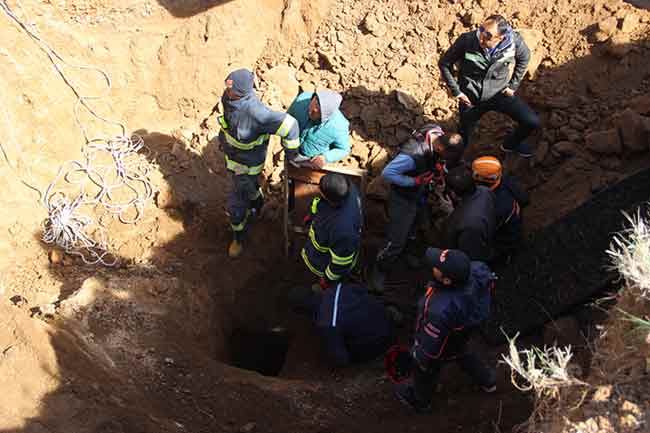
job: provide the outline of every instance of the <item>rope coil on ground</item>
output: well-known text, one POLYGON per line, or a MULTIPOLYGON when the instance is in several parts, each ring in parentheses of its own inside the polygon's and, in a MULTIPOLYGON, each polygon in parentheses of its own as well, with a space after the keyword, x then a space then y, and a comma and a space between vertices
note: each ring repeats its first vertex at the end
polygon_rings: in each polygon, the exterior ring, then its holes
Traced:
POLYGON ((42 198, 42 205, 48 212, 48 216, 43 225, 43 241, 49 244, 55 244, 64 249, 67 253, 79 256, 87 265, 100 263, 106 266, 116 265, 116 258, 109 252, 105 228, 100 224, 95 225, 91 218, 81 213, 79 208, 85 206, 101 207, 118 218, 123 224, 133 224, 141 219, 145 205, 153 198, 155 188, 147 176, 150 168, 146 159, 140 152, 145 147, 142 137, 135 135, 129 138, 121 136, 107 141, 95 140, 88 145, 84 152, 86 157, 84 161, 71 161, 61 167, 53 182, 49 185, 42 198), (61 192, 54 189, 60 180, 79 186, 80 193, 72 202, 61 192), (111 156, 113 164, 99 165, 94 163, 101 152, 111 156), (95 242, 88 233, 94 228, 100 240, 95 242), (128 199, 120 201, 114 196, 120 193, 129 195, 128 199), (98 191, 90 196, 87 190, 92 187, 98 191), (73 178, 75 174, 82 174, 80 181, 73 178), (135 216, 127 216, 128 212, 135 216))
MULTIPOLYGON (((107 73, 98 67, 70 64, 40 36, 34 24, 27 25, 14 12, 5 0, 0 0, 0 7, 45 53, 59 75, 76 97, 76 102, 73 110, 75 121, 82 131, 85 140, 84 161, 70 161, 61 166, 55 178, 43 193, 30 185, 25 184, 41 194, 40 202, 49 214, 44 222, 42 239, 45 243, 59 245, 66 253, 78 256, 87 264, 101 264, 114 267, 118 258, 110 252, 105 229, 102 224, 95 224, 93 219, 81 212, 83 206, 99 207, 114 215, 124 224, 133 224, 141 219, 146 203, 154 197, 155 189, 148 177, 150 166, 142 151, 146 150, 142 137, 135 135, 128 137, 125 124, 101 116, 88 104, 88 100, 98 100, 107 96, 113 86, 107 73), (101 95, 83 95, 64 72, 65 67, 98 72, 107 87, 101 95), (85 109, 92 117, 110 125, 119 127, 121 134, 111 139, 90 139, 87 131, 79 117, 81 107, 85 109), (60 179, 79 187, 80 191, 74 200, 69 200, 63 192, 54 190, 60 179), (96 161, 101 153, 111 156, 112 164, 99 165, 96 161), (87 193, 90 186, 99 191, 90 197, 87 193), (121 201, 115 196, 127 193, 130 198, 121 201), (95 241, 90 234, 91 230, 100 239, 95 241), (78 179, 73 179, 74 175, 81 175, 78 179), (135 216, 127 215, 131 211, 135 216)), ((2 150, 5 158, 11 167, 7 154, 2 150)), ((25 15, 24 10, 17 0, 18 5, 25 15)))

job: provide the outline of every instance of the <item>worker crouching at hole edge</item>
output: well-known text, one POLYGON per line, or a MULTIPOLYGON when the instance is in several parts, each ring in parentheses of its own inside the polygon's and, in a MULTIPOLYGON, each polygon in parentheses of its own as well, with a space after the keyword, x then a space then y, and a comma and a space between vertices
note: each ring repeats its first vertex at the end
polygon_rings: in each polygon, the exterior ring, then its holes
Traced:
POLYGON ((521 187, 515 178, 504 174, 501 162, 494 156, 484 156, 476 159, 472 162, 472 175, 475 182, 490 189, 494 195, 496 221, 495 248, 495 256, 492 261, 499 260, 508 261, 522 243, 523 218, 522 211, 530 202, 528 193, 521 187))
POLYGON ((242 240, 251 216, 257 215, 261 212, 264 200, 262 191, 259 184, 259 177, 265 164, 270 134, 281 137, 283 146, 287 152, 287 159, 295 157, 299 144, 299 130, 297 122, 293 117, 285 113, 272 111, 259 100, 254 90, 254 77, 252 71, 240 69, 230 73, 225 80, 226 88, 222 97, 224 115, 218 118, 221 129, 218 137, 224 152, 227 171, 231 172, 232 186, 227 205, 233 233, 233 239, 227 252, 232 259, 240 256, 243 250, 242 240))
POLYGON ((359 255, 362 221, 362 212, 360 195, 357 187, 349 182, 342 174, 329 173, 321 177, 319 184, 320 195, 312 200, 309 212, 304 221, 308 227, 308 239, 301 253, 304 263, 311 272, 319 278, 320 288, 325 289, 347 278, 357 263, 359 255))
POLYGON ((369 361, 382 356, 395 340, 395 333, 393 321, 399 321, 401 314, 393 307, 386 307, 377 299, 369 295, 365 287, 357 284, 340 282, 322 291, 309 288, 297 288, 289 291, 289 302, 296 312, 307 314, 314 319, 317 331, 321 338, 326 356, 335 366, 345 366, 349 364, 369 361))
POLYGON ((432 270, 434 281, 427 285, 425 295, 418 301, 414 340, 410 352, 414 362, 412 383, 407 382, 396 385, 395 394, 400 401, 419 412, 430 411, 433 389, 441 370, 449 361, 457 362, 485 392, 496 392, 496 376, 494 370, 486 367, 476 355, 467 351, 466 346, 473 331, 489 316, 491 299, 495 276, 485 263, 470 260, 466 254, 458 250, 442 250, 435 248, 428 248, 425 257, 426 263, 432 270))

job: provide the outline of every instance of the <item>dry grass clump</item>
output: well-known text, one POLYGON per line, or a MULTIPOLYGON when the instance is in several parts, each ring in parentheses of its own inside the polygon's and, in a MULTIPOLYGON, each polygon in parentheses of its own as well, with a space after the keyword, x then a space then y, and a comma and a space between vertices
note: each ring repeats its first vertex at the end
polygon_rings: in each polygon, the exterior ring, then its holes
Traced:
POLYGON ((518 334, 511 338, 506 336, 509 344, 509 353, 502 356, 503 362, 510 367, 512 375, 511 379, 514 386, 521 391, 534 393, 534 400, 533 411, 527 422, 520 426, 520 430, 526 429, 530 432, 537 431, 537 424, 544 419, 545 415, 562 406, 562 389, 578 385, 588 387, 588 384, 576 378, 574 374, 574 369, 570 362, 573 357, 571 346, 560 348, 554 346, 541 348, 534 346, 528 349, 519 349, 516 344, 518 334))
MULTIPOLYGON (((627 227, 615 234, 607 252, 611 260, 610 268, 620 276, 622 289, 615 295, 617 306, 610 310, 609 318, 602 327, 600 335, 593 343, 590 372, 585 381, 577 379, 573 373, 571 361, 573 355, 571 347, 547 347, 522 350, 516 347, 516 336, 509 339, 509 353, 503 356, 503 362, 511 368, 513 384, 520 390, 532 392, 535 400, 533 412, 528 421, 520 426, 520 430, 539 433, 558 432, 583 432, 586 426, 596 423, 611 427, 596 429, 603 432, 613 432, 622 427, 620 423, 627 415, 621 413, 620 408, 626 405, 647 403, 647 391, 644 386, 650 373, 650 205, 645 205, 633 214, 623 213, 627 221, 627 227), (598 389, 613 389, 619 391, 604 400, 598 396, 598 389)), ((650 420, 639 414, 635 420, 642 424, 650 420)))
POLYGON ((637 293, 640 298, 650 300, 650 207, 643 210, 640 207, 634 215, 622 212, 630 226, 615 235, 607 252, 612 261, 611 268, 617 272, 627 283, 629 290, 637 293))

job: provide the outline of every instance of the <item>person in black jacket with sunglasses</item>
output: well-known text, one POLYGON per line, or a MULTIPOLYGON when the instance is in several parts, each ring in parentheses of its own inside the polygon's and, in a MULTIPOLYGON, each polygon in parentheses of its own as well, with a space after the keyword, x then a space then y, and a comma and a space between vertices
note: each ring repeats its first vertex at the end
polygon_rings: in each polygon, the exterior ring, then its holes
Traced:
POLYGON ((460 120, 460 132, 466 147, 469 145, 472 132, 482 115, 492 110, 506 114, 518 123, 516 129, 506 137, 500 148, 505 152, 515 152, 525 159, 533 155, 532 149, 525 141, 532 132, 540 127, 540 120, 536 113, 520 98, 515 94, 526 72, 530 58, 530 51, 520 34, 514 31, 504 17, 499 15, 490 15, 477 30, 462 34, 441 58, 439 64, 442 76, 454 96, 459 100, 460 120), (454 75, 452 69, 458 63, 458 82, 454 75))

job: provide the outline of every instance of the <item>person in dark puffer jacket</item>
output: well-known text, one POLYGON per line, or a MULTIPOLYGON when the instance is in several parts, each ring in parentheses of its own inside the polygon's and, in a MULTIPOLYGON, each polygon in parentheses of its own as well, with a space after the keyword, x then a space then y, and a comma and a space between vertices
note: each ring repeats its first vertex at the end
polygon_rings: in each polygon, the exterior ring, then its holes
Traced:
POLYGON ((378 253, 376 263, 371 269, 369 278, 371 289, 379 292, 383 292, 386 276, 407 246, 409 237, 415 232, 416 222, 427 216, 427 199, 429 195, 431 182, 444 189, 444 178, 449 168, 459 165, 463 149, 462 140, 459 134, 453 133, 446 134, 438 124, 427 124, 415 131, 409 140, 403 143, 398 154, 383 170, 382 176, 391 186, 389 206, 390 223, 387 228, 386 241, 378 253))
POLYGON ((441 58, 439 64, 442 76, 452 93, 459 100, 460 118, 460 130, 465 146, 469 147, 472 132, 482 115, 490 111, 496 111, 506 114, 518 123, 517 127, 505 140, 501 147, 504 152, 515 152, 526 158, 533 156, 532 148, 524 141, 532 132, 540 127, 540 120, 536 113, 520 98, 515 94, 526 72, 530 58, 530 51, 520 34, 514 31, 503 16, 493 15, 485 20, 478 30, 462 34, 441 58), (455 64, 459 65, 459 76, 457 82, 452 70, 455 64))

